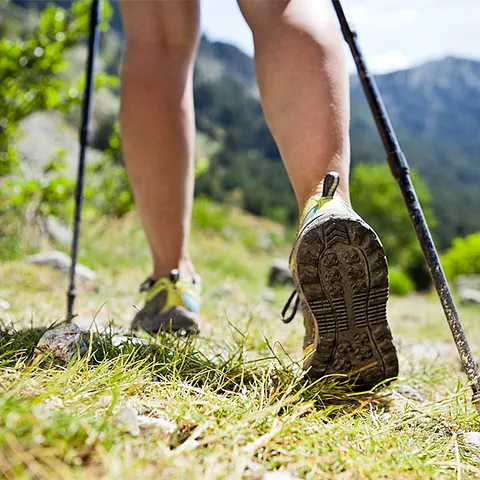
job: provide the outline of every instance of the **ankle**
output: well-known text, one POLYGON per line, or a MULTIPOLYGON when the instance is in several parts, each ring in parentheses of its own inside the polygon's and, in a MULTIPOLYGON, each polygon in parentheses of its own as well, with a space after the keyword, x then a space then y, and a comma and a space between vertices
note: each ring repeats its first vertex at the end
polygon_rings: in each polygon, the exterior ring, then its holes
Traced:
MULTIPOLYGON (((302 211, 305 205, 309 198, 315 195, 321 195, 323 190, 323 179, 321 182, 306 190, 296 195, 300 213, 302 211)), ((348 205, 351 206, 351 202, 350 197, 348 185, 347 186, 340 184, 335 193, 334 197, 340 199, 348 205)))
POLYGON ((173 269, 178 269, 181 277, 191 277, 195 275, 195 269, 191 260, 189 256, 187 255, 178 262, 172 263, 165 263, 155 262, 153 272, 151 277, 154 281, 162 277, 168 276, 173 269))

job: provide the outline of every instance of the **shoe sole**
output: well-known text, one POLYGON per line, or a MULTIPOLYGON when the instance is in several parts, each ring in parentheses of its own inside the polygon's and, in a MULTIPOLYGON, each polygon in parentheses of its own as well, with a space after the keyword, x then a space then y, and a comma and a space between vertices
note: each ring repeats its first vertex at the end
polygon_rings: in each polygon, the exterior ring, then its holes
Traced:
POLYGON ((197 314, 192 313, 182 306, 176 306, 161 314, 154 315, 150 315, 143 310, 138 313, 131 325, 131 330, 136 330, 141 329, 150 334, 154 335, 160 332, 167 332, 174 333, 179 332, 189 334, 199 334, 201 323, 197 314))
POLYGON ((318 218, 305 227, 295 247, 296 261, 296 277, 299 284, 301 298, 315 321, 315 343, 304 364, 311 378, 319 378, 328 375, 347 375, 348 382, 363 389, 370 389, 383 382, 394 379, 398 374, 398 361, 386 315, 386 306, 388 298, 388 269, 384 250, 377 235, 366 223, 358 219, 333 215, 327 218, 318 218))

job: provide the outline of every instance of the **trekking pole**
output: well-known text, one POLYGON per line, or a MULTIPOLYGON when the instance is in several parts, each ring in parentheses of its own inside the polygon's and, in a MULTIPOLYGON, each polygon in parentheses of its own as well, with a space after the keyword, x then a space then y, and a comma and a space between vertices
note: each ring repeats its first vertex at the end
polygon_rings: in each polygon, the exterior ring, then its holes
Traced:
POLYGON ((99 26, 101 19, 101 9, 100 0, 92 0, 91 8, 88 53, 86 68, 86 81, 82 107, 82 117, 80 131, 80 148, 75 197, 73 238, 72 242, 71 251, 70 284, 67 293, 67 322, 71 322, 74 316, 73 309, 76 296, 75 279, 75 274, 78 257, 79 242, 83 201, 85 170, 86 151, 90 138, 90 130, 91 110, 94 85, 95 62, 99 46, 99 26))
POLYGON ((339 20, 344 37, 349 46, 355 62, 360 80, 384 146, 391 171, 398 183, 413 225, 429 269, 433 282, 441 303, 462 363, 470 383, 473 393, 472 401, 480 416, 480 378, 478 368, 469 344, 457 310, 432 237, 410 177, 408 164, 395 133, 375 80, 370 74, 357 41, 357 34, 350 28, 341 4, 340 0, 331 0, 339 20))

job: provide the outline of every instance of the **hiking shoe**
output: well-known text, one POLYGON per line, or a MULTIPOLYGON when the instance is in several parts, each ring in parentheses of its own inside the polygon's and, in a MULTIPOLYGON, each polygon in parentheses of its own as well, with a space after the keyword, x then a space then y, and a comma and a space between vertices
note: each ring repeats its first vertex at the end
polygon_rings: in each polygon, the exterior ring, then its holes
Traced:
POLYGON ((344 201, 333 197, 340 179, 338 173, 333 172, 326 175, 322 195, 314 195, 307 202, 301 215, 297 237, 289 260, 296 287, 282 313, 282 319, 286 324, 292 320, 298 307, 302 308, 306 333, 304 343, 304 367, 312 378, 318 378, 328 375, 345 375, 350 383, 363 389, 369 389, 387 380, 393 379, 398 373, 398 361, 386 315, 386 306, 388 298, 388 268, 384 250, 376 233, 344 201), (285 318, 286 313, 295 299, 293 314, 285 318))
POLYGON ((146 294, 145 306, 136 315, 132 323, 132 329, 136 331, 140 328, 149 333, 154 334, 160 331, 175 331, 195 332, 199 330, 199 316, 201 285, 199 277, 180 277, 178 270, 172 270, 168 277, 162 277, 155 281, 150 278, 140 285, 140 291, 146 294))

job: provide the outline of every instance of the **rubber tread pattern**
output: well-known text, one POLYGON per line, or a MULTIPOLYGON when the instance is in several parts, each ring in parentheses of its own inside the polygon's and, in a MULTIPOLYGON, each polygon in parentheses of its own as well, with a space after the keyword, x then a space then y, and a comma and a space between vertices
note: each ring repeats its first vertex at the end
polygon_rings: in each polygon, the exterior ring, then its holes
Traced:
POLYGON ((388 270, 384 250, 375 232, 359 218, 348 218, 339 214, 316 218, 302 232, 295 246, 295 273, 303 305, 305 324, 314 319, 315 335, 307 335, 305 346, 313 339, 314 349, 303 364, 311 377, 316 378, 334 374, 346 374, 349 382, 358 387, 369 389, 398 375, 398 359, 387 319, 386 305, 388 298, 388 270))

